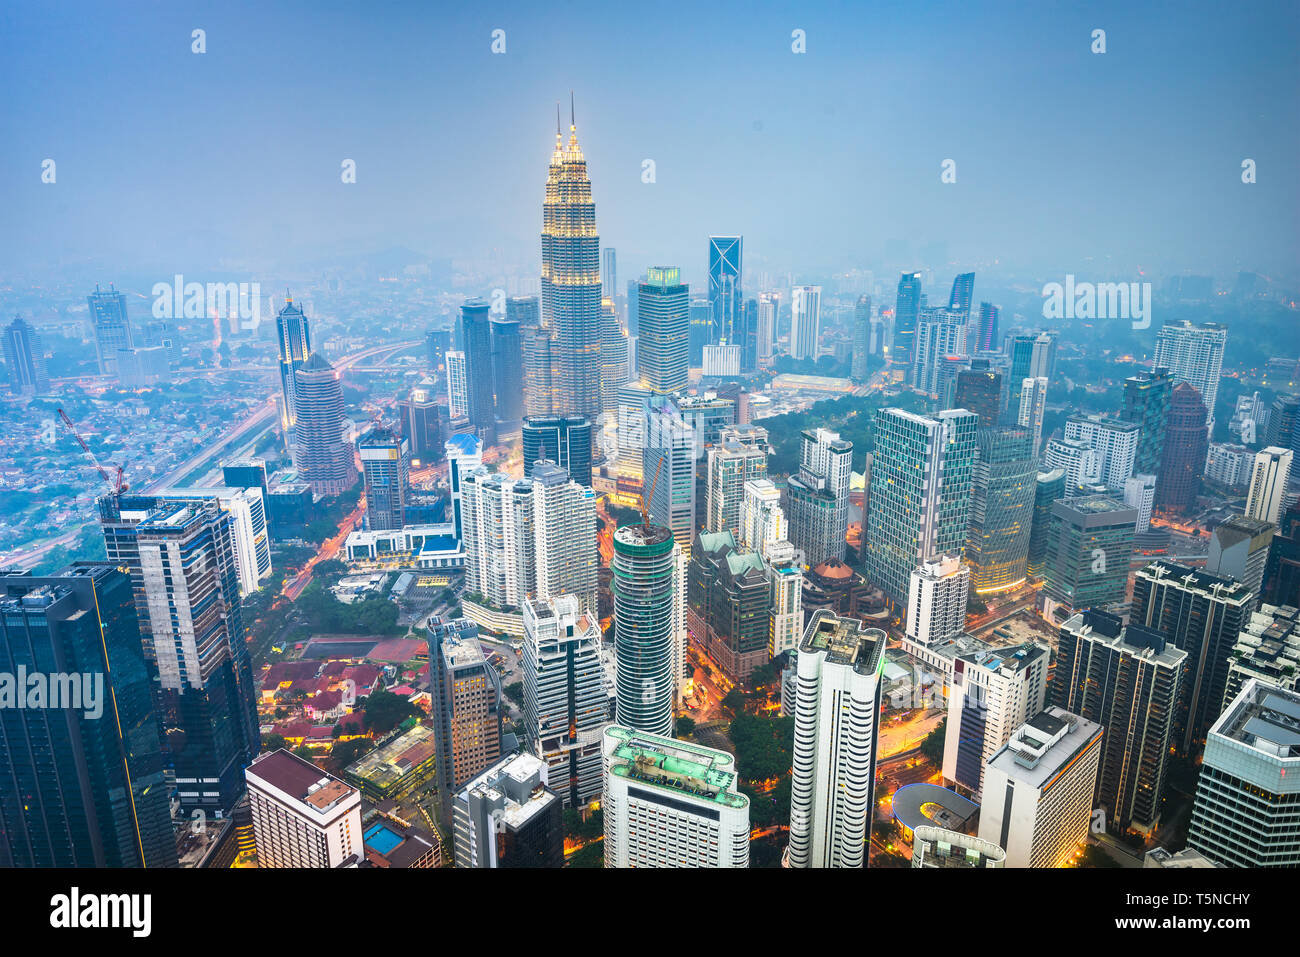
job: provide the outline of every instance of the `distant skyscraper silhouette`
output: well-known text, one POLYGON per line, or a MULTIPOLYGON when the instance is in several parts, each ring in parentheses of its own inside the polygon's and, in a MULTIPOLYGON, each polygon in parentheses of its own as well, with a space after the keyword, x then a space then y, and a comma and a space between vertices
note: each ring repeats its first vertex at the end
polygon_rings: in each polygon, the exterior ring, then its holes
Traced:
POLYGON ((711 323, 708 343, 713 344, 725 339, 729 343, 738 342, 742 313, 741 277, 742 273, 742 236, 711 236, 709 240, 708 269, 709 284, 708 294, 711 305, 711 323))
POLYGON ((3 351, 8 371, 10 392, 21 395, 39 395, 49 392, 49 384, 40 337, 29 323, 17 315, 4 330, 3 351))
POLYGON ((117 373, 117 351, 134 348, 133 336, 127 313, 125 296, 112 287, 107 291, 102 291, 96 284, 95 292, 87 297, 101 374, 110 375, 117 373))
POLYGON ((286 295, 286 303, 277 316, 277 335, 279 351, 279 368, 282 388, 281 403, 281 424, 287 447, 292 448, 293 442, 292 434, 296 419, 294 404, 295 373, 306 361, 311 352, 309 324, 300 305, 295 305, 291 297, 286 295))
POLYGON ((921 295, 921 273, 917 272, 902 273, 898 284, 896 301, 893 346, 891 357, 895 364, 910 370, 915 352, 915 339, 921 295))

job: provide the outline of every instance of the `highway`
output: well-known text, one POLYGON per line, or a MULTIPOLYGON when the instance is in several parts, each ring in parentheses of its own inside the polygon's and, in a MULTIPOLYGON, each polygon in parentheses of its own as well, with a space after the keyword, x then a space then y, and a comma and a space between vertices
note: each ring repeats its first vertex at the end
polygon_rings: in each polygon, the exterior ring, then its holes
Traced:
MULTIPOLYGON (((257 406, 255 410, 224 434, 211 442, 193 456, 161 478, 150 484, 148 491, 156 491, 172 487, 219 451, 258 425, 266 426, 273 423, 277 408, 278 391, 257 406)), ((383 355, 385 360, 400 351, 420 344, 418 340, 410 340, 402 343, 377 346, 345 357, 334 363, 334 368, 341 373, 349 370, 361 360, 383 355)))
MULTIPOLYGON (((234 426, 210 442, 183 463, 147 486, 147 491, 155 492, 172 487, 233 441, 245 436, 260 425, 264 429, 274 424, 278 393, 274 393, 234 426)), ((37 564, 54 548, 75 543, 85 526, 79 525, 59 535, 12 552, 0 562, 5 566, 30 568, 37 564)), ((375 346, 342 358, 334 363, 335 370, 342 372, 352 369, 359 361, 383 355, 382 363, 398 352, 420 345, 420 340, 410 340, 399 343, 375 346)))

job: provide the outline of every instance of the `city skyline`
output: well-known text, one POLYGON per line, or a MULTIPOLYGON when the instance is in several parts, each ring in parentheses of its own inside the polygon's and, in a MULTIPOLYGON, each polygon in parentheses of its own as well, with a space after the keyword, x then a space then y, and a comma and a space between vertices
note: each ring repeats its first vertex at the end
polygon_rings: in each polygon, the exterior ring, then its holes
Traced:
POLYGON ((534 267, 538 163, 543 161, 555 103, 574 91, 605 238, 618 249, 625 276, 658 262, 682 262, 692 283, 705 279, 704 239, 724 232, 745 237, 747 267, 806 276, 897 256, 901 268, 959 263, 1016 277, 1199 270, 1286 269, 1296 261, 1291 217, 1300 200, 1285 164, 1297 151, 1296 129, 1277 121, 1296 112, 1297 68, 1282 41, 1296 26, 1297 11, 1279 4, 1259 19, 1214 15, 1206 5, 1186 8, 1175 19, 1113 5, 1088 12, 950 6, 910 24, 901 10, 758 12, 739 29, 727 10, 649 21, 644 50, 601 41, 630 14, 597 24, 576 16, 562 27, 508 6, 488 18, 399 5, 382 27, 355 10, 306 19, 297 8, 130 12, 108 23, 67 12, 11 11, 2 51, 16 103, 0 123, 11 150, 0 161, 0 193, 22 227, 23 242, 0 245, 5 261, 29 268, 81 260, 113 271, 302 269, 365 255, 376 259, 481 257, 534 267), (737 56, 754 79, 721 115, 690 94, 715 82, 737 56), (192 151, 158 132, 161 119, 188 115, 199 130, 212 129, 215 149, 192 151), (60 47, 87 50, 55 75, 37 67, 56 28, 60 47), (935 70, 904 69, 907 59, 935 46, 950 52, 935 70), (649 124, 641 115, 647 84, 674 107, 649 124), (269 86, 288 98, 298 122, 287 124, 275 100, 257 102, 248 95, 269 86), (106 249, 85 217, 119 222, 114 248, 106 249), (1199 71, 1176 72, 1186 49, 1214 49, 1199 71), (266 146, 234 161, 219 145, 229 137, 266 146), (466 70, 482 82, 435 93, 450 72, 466 70), (146 195, 166 220, 126 213, 146 195), (589 54, 557 66, 547 54, 556 48, 589 54), (320 74, 320 60, 354 64, 354 71, 320 74), (158 67, 174 81, 163 91, 145 80, 158 67), (1093 29, 1106 29, 1106 53, 1091 53, 1093 29), (782 181, 788 185, 756 207, 753 196, 782 181), (40 182, 45 159, 56 161, 56 183, 40 182), (343 160, 356 163, 356 183, 341 183, 343 160), (1241 182, 1244 158, 1257 165, 1256 183, 1241 182), (194 29, 205 30, 205 53, 190 52, 194 29), (940 182, 946 160, 956 163, 956 183, 940 182), (653 55, 658 43, 680 52, 668 61, 653 55), (505 53, 492 53, 496 30, 504 30, 505 53), (654 163, 654 183, 642 183, 644 160, 654 163), (111 48, 117 70, 95 67, 111 48), (813 122, 822 136, 789 136, 813 122), (1020 110, 988 110, 993 102, 1019 103, 1020 110), (439 181, 460 184, 453 197, 436 187, 439 181), (428 66, 398 73, 392 63, 428 66))

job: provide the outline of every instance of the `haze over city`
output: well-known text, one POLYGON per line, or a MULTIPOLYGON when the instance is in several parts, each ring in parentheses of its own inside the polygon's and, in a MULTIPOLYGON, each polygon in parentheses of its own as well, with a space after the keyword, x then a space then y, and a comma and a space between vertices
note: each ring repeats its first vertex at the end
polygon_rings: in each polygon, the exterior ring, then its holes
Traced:
MULTIPOLYGON (((1287 886, 1259 873, 1300 866, 1300 189, 1297 185, 1300 8, 1293 4, 800 4, 76 3, 0 11, 0 437, 0 874, 23 870, 6 902, 11 925, 209 941, 356 939, 371 949, 466 943, 499 948, 551 927, 533 870, 554 869, 581 940, 621 941, 646 926, 703 925, 752 948, 764 917, 673 888, 600 909, 627 869, 727 869, 728 892, 771 896, 761 871, 853 870, 873 902, 869 946, 961 946, 976 916, 981 943, 1138 930, 1285 931, 1287 886), (948 886, 927 870, 1004 871, 948 886), (508 872, 473 885, 466 869, 508 872), (270 884, 248 869, 293 871, 270 884)), ((780 886, 817 890, 816 874, 783 873, 780 886)))

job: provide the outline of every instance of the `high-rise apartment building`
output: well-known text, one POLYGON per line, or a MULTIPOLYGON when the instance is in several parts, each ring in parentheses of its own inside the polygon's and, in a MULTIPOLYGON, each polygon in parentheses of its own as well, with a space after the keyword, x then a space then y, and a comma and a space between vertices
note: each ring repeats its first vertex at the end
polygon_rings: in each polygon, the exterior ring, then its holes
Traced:
POLYGON ((1006 849, 1005 867, 1060 868, 1072 859, 1088 835, 1105 730, 1099 724, 1052 706, 1028 720, 986 764, 978 837, 1006 849))
POLYGON ((600 627, 592 612, 585 611, 576 595, 564 595, 553 598, 525 601, 523 608, 524 628, 523 666, 524 706, 524 730, 530 750, 548 766, 548 784, 569 807, 583 806, 599 798, 602 788, 601 733, 609 718, 608 696, 604 681, 600 627))
MULTIPOLYGON (((255 592, 271 573, 271 554, 264 496, 261 488, 254 485, 249 487, 217 487, 170 489, 153 498, 155 507, 170 501, 201 501, 216 500, 222 510, 230 516, 240 595, 245 597, 255 592)), ((141 500, 151 496, 140 496, 141 500)))
POLYGON ((874 808, 876 754, 886 633, 820 608, 813 616, 798 647, 797 660, 794 755, 787 864, 790 868, 866 867, 874 808))
POLYGON ((973 338, 968 351, 972 355, 977 352, 993 350, 997 347, 999 326, 1000 307, 988 302, 980 302, 978 321, 972 325, 973 338))
POLYGON ((962 313, 968 321, 971 311, 975 278, 975 272, 968 272, 957 275, 954 279, 950 295, 949 309, 962 313))
POLYGON ((925 647, 960 635, 964 630, 971 575, 970 569, 955 555, 941 555, 924 561, 910 573, 905 633, 912 642, 925 647))
POLYGON ((1161 633, 1171 643, 1186 653, 1172 745, 1182 753, 1187 755, 1215 721, 1223 705, 1231 653, 1254 608, 1254 596, 1244 584, 1162 558, 1135 572, 1130 626, 1137 624, 1161 633))
POLYGON ((1279 523, 1287 493, 1293 458, 1293 450, 1270 445, 1258 452, 1255 457, 1246 504, 1246 516, 1275 524, 1279 523))
POLYGON ((1110 489, 1123 490, 1126 481, 1134 472, 1140 432, 1139 424, 1104 416, 1074 414, 1066 420, 1064 436, 1066 440, 1083 442, 1097 453, 1098 479, 1110 489))
POLYGON ((1073 616, 1061 626, 1052 690, 1052 704, 1102 725, 1106 730, 1098 777, 1097 806, 1104 810, 1107 829, 1116 834, 1131 830, 1150 836, 1160 822, 1176 712, 1187 653, 1168 643, 1163 634, 1095 609, 1073 616))
POLYGON ((1042 444, 1042 428, 1045 411, 1048 380, 1044 377, 1027 377, 1020 380, 1020 390, 1016 413, 1016 421, 1019 426, 1028 430, 1032 437, 1032 447, 1034 455, 1038 454, 1042 444))
POLYGON ((670 529, 657 524, 631 524, 617 529, 613 536, 614 555, 611 563, 617 669, 616 714, 618 723, 632 729, 670 737, 673 730, 673 707, 680 665, 679 637, 675 632, 675 589, 681 586, 677 543, 670 529))
POLYGON ((517 529, 524 535, 524 551, 533 546, 532 573, 536 595, 541 600, 556 599, 566 595, 576 596, 584 612, 594 616, 598 613, 597 594, 597 573, 599 556, 596 538, 597 517, 594 491, 571 480, 567 472, 552 462, 540 461, 532 469, 531 488, 533 510, 530 541, 524 528, 517 529))
POLYGON ((777 312, 779 301, 774 293, 761 293, 757 303, 757 321, 756 342, 757 364, 765 368, 771 365, 777 336, 777 312))
MULTIPOLYGON (((961 355, 966 343, 966 315, 956 310, 934 307, 919 310, 914 344, 914 357, 909 381, 920 391, 935 397, 944 398, 947 358, 961 355)), ((955 367, 960 368, 965 362, 958 361, 955 367)))
POLYGON ((711 532, 729 531, 735 536, 739 536, 745 484, 757 480, 766 480, 768 451, 767 430, 759 426, 731 426, 722 431, 719 443, 707 450, 707 496, 706 529, 711 532))
POLYGON ((1168 368, 1175 384, 1189 383, 1203 400, 1207 418, 1213 417, 1221 370, 1227 331, 1223 326, 1212 323, 1195 325, 1185 319, 1179 323, 1165 323, 1157 335, 1154 363, 1155 368, 1168 368))
POLYGON ((468 595, 485 601, 496 609, 516 608, 536 590, 536 546, 534 484, 480 468, 463 476, 461 480, 462 545, 465 552, 465 582, 468 595))
POLYGON ((873 454, 865 561, 866 574, 898 606, 906 600, 911 572, 929 558, 940 555, 960 555, 967 536, 979 417, 966 410, 943 411, 933 418, 890 407, 876 414, 876 447, 873 454))
POLYGON ((853 446, 840 438, 839 434, 823 428, 803 430, 801 437, 800 471, 788 479, 787 489, 790 542, 804 554, 804 562, 811 568, 831 559, 843 560, 847 534, 853 446))
POLYGON ((604 791, 602 800, 605 828, 605 867, 740 868, 749 866, 750 819, 748 798, 739 792, 735 758, 726 752, 616 724, 604 730, 604 791))
POLYGON ((766 554, 767 545, 782 541, 787 541, 789 536, 788 527, 784 512, 780 505, 780 492, 772 482, 766 479, 749 480, 743 485, 738 542, 741 546, 766 554))
POLYGON ((406 524, 405 512, 410 492, 410 443, 405 439, 384 426, 374 426, 358 441, 357 446, 363 469, 366 500, 366 524, 368 529, 375 530, 399 529, 406 524))
POLYGON ((361 799, 359 790, 289 751, 281 749, 258 757, 245 771, 254 830, 259 868, 327 868, 356 867, 366 858, 361 819, 361 799))
POLYGON ((803 633, 802 588, 803 572, 792 545, 787 541, 769 543, 765 552, 766 568, 770 586, 770 604, 768 658, 774 658, 786 652, 795 652, 803 633))
POLYGON ((450 350, 445 355, 447 374, 448 413, 450 420, 467 419, 469 408, 467 377, 467 365, 465 353, 460 350, 450 350))
POLYGON ((942 769, 944 778, 978 798, 983 790, 985 766, 1010 739, 1014 731, 1043 709, 1046 699, 1049 650, 1032 642, 1016 646, 989 648, 955 655, 948 699, 948 713, 942 769))
POLYGON ((557 122, 556 142, 547 177, 542 229, 541 322, 553 335, 555 407, 544 414, 586 417, 594 423, 602 413, 600 367, 600 324, 602 285, 600 275, 599 239, 587 165, 576 135, 576 122, 572 119, 567 143, 563 143, 557 122))
POLYGON ((158 714, 151 696, 151 667, 145 656, 130 575, 108 563, 78 563, 50 577, 14 572, 0 573, 0 668, 10 683, 8 695, 26 702, 35 687, 54 693, 60 686, 69 696, 42 707, 6 706, 0 709, 0 763, 6 784, 0 788, 0 865, 7 868, 62 867, 177 867, 177 846, 171 823, 158 714))

